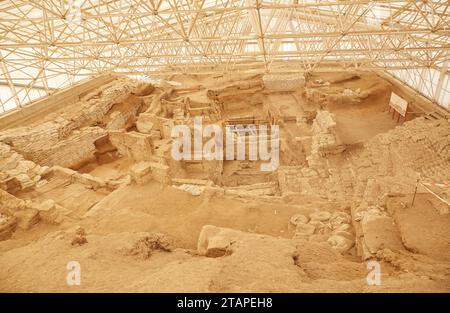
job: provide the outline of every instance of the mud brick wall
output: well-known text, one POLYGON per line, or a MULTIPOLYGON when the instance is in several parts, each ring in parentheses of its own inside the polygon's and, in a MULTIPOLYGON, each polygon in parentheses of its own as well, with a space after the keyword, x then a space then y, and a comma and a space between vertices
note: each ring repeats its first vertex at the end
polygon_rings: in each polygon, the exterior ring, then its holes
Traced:
POLYGON ((422 178, 438 181, 449 180, 450 176, 450 123, 444 120, 438 121, 432 121, 421 118, 417 118, 384 134, 380 134, 374 137, 370 142, 365 145, 365 150, 355 162, 357 169, 357 175, 360 181, 366 181, 370 178, 380 178, 384 176, 412 177, 415 182, 415 174, 420 174, 422 178))
POLYGON ((376 180, 381 189, 385 192, 397 192, 409 194, 413 191, 418 177, 425 180, 442 181, 448 181, 450 177, 450 123, 446 121, 432 121, 422 118, 418 118, 383 134, 377 135, 365 145, 365 150, 352 160, 358 183, 357 196, 362 197, 366 189, 368 180, 376 180))
POLYGON ((52 114, 43 119, 43 121, 35 123, 25 127, 20 127, 0 132, 0 141, 13 145, 16 150, 31 151, 43 144, 52 144, 68 136, 73 130, 83 126, 90 126, 101 122, 104 117, 114 104, 124 101, 128 98, 138 83, 133 80, 121 78, 97 89, 93 92, 87 95, 79 102, 75 110, 69 110, 58 115, 52 114))
POLYGON ((132 95, 121 103, 113 106, 109 113, 104 119, 105 128, 108 130, 126 129, 134 124, 137 115, 143 103, 142 99, 132 95))
POLYGON ((21 154, 25 158, 41 165, 52 165, 71 166, 84 162, 87 158, 91 157, 94 150, 94 141, 103 135, 102 130, 94 128, 76 131, 76 129, 101 123, 105 116, 114 104, 121 102, 127 99, 139 84, 136 80, 125 78, 119 78, 107 84, 84 96, 75 108, 56 114, 52 114, 40 121, 29 126, 11 129, 0 132, 0 141, 11 146, 13 150, 21 154))
POLYGON ((87 127, 74 131, 69 137, 52 146, 45 146, 41 149, 36 151, 35 156, 30 158, 40 164, 49 166, 58 165, 65 167, 77 168, 95 157, 94 152, 95 154, 96 148, 94 142, 102 137, 106 136, 107 132, 103 129, 99 127, 87 127))
POLYGON ((312 127, 313 134, 312 139, 312 154, 319 154, 322 156, 333 154, 338 154, 345 150, 345 147, 340 141, 336 134, 335 129, 336 124, 335 119, 333 114, 327 111, 318 111, 312 127))
POLYGON ((153 142, 150 135, 140 133, 134 131, 130 132, 116 131, 109 131, 109 137, 111 142, 118 150, 121 155, 126 156, 137 162, 142 161, 148 161, 152 160, 153 152, 153 142))
POLYGON ((407 122, 386 133, 377 135, 365 145, 365 150, 352 160, 357 178, 352 209, 352 214, 357 235, 357 242, 358 254, 368 259, 377 253, 377 247, 372 239, 376 233, 377 224, 393 225, 393 219, 387 209, 387 203, 389 196, 393 194, 402 195, 413 195, 417 179, 437 181, 448 181, 450 177, 450 123, 444 120, 432 121, 422 118, 418 118, 412 121, 407 122))
POLYGON ((278 170, 278 181, 282 195, 292 193, 338 200, 350 199, 353 193, 353 177, 350 170, 347 165, 341 168, 328 168, 324 161, 319 167, 326 170, 321 172, 316 168, 297 166, 281 166, 278 170))

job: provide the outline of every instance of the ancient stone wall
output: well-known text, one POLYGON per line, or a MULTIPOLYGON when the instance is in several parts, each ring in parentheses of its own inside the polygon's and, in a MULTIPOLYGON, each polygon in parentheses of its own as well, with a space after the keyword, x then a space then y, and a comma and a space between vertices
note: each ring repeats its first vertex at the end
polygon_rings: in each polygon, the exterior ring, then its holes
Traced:
POLYGON ((111 110, 108 114, 104 119, 105 129, 110 130, 128 129, 134 125, 136 121, 136 117, 143 104, 143 99, 132 95, 131 96, 119 104, 114 105, 111 110))
POLYGON ((321 88, 305 88, 304 95, 308 102, 313 104, 321 108, 323 108, 330 104, 337 105, 347 104, 356 105, 361 103, 363 99, 367 98, 369 94, 367 91, 361 91, 361 89, 354 90, 350 89, 334 88, 329 87, 326 85, 319 84, 315 86, 321 88))
POLYGON ((100 129, 90 129, 75 131, 76 129, 101 123, 103 119, 113 105, 125 100, 134 90, 139 84, 137 81, 126 78, 120 78, 86 95, 78 104, 75 110, 68 110, 57 115, 53 114, 48 116, 45 120, 28 126, 11 129, 0 132, 0 141, 9 145, 17 152, 21 154, 26 158, 42 165, 55 165, 70 166, 84 161, 86 157, 92 153, 93 142, 102 135, 100 129), (78 153, 77 149, 82 149, 78 153), (76 159, 77 155, 81 159, 76 159))
POLYGON ((325 161, 316 167, 290 166, 281 166, 278 170, 278 180, 282 196, 283 194, 296 193, 303 195, 332 199, 337 200, 349 199, 353 192, 353 177, 350 169, 347 164, 341 168, 335 167, 328 167, 325 161))
POLYGON ((35 150, 32 155, 28 152, 27 157, 35 161, 36 163, 49 166, 58 165, 65 167, 72 167, 77 168, 90 161, 95 159, 95 154, 96 150, 95 141, 107 135, 106 131, 102 128, 98 127, 86 127, 74 131, 66 138, 52 145, 44 145, 39 149, 35 150))

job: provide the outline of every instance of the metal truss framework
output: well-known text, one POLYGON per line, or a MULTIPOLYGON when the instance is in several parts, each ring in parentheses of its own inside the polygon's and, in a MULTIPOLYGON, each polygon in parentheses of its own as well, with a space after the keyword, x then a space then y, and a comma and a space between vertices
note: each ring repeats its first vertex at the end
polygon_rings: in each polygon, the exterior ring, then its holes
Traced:
POLYGON ((263 65, 266 71, 274 71, 280 63, 288 61, 292 70, 313 71, 330 62, 337 62, 342 66, 381 69, 395 76, 441 106, 448 108, 450 100, 450 74, 448 66, 450 51, 450 2, 446 0, 360 0, 356 1, 336 0, 279 0, 271 1, 249 0, 54 0, 8 0, 0 2, 0 113, 26 104, 35 98, 51 94, 56 89, 70 85, 84 77, 112 71, 125 74, 150 76, 167 73, 213 71, 237 71, 250 62, 263 65))

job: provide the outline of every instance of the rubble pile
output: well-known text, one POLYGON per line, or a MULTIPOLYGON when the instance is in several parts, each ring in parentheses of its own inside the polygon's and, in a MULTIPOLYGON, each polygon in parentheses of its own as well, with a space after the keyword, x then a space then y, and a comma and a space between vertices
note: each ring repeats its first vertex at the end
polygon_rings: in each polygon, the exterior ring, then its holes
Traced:
POLYGON ((173 247, 173 240, 165 234, 159 233, 151 233, 143 236, 137 240, 128 252, 128 254, 133 256, 139 259, 145 260, 151 257, 152 254, 156 251, 164 251, 168 252, 172 251, 173 247))
POLYGON ((11 149, 9 145, 0 142, 0 188, 9 192, 14 192, 35 186, 37 184, 44 184, 43 176, 48 173, 48 166, 40 166, 32 161, 26 160, 23 156, 11 149))
POLYGON ((314 88, 306 87, 304 91, 304 95, 308 102, 322 109, 326 107, 331 104, 336 105, 358 105, 365 99, 369 96, 369 92, 358 89, 354 90, 346 88, 333 88, 326 84, 318 84, 320 88, 314 88))

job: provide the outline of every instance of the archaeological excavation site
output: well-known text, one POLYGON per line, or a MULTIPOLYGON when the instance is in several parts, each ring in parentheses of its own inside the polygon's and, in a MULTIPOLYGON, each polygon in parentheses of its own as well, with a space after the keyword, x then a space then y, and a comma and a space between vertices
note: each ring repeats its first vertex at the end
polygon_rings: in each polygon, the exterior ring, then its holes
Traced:
POLYGON ((450 9, 447 1, 238 0, 176 1, 16 1, 0 2, 0 292, 96 292, 229 293, 233 292, 308 293, 373 293, 450 292, 450 9))

